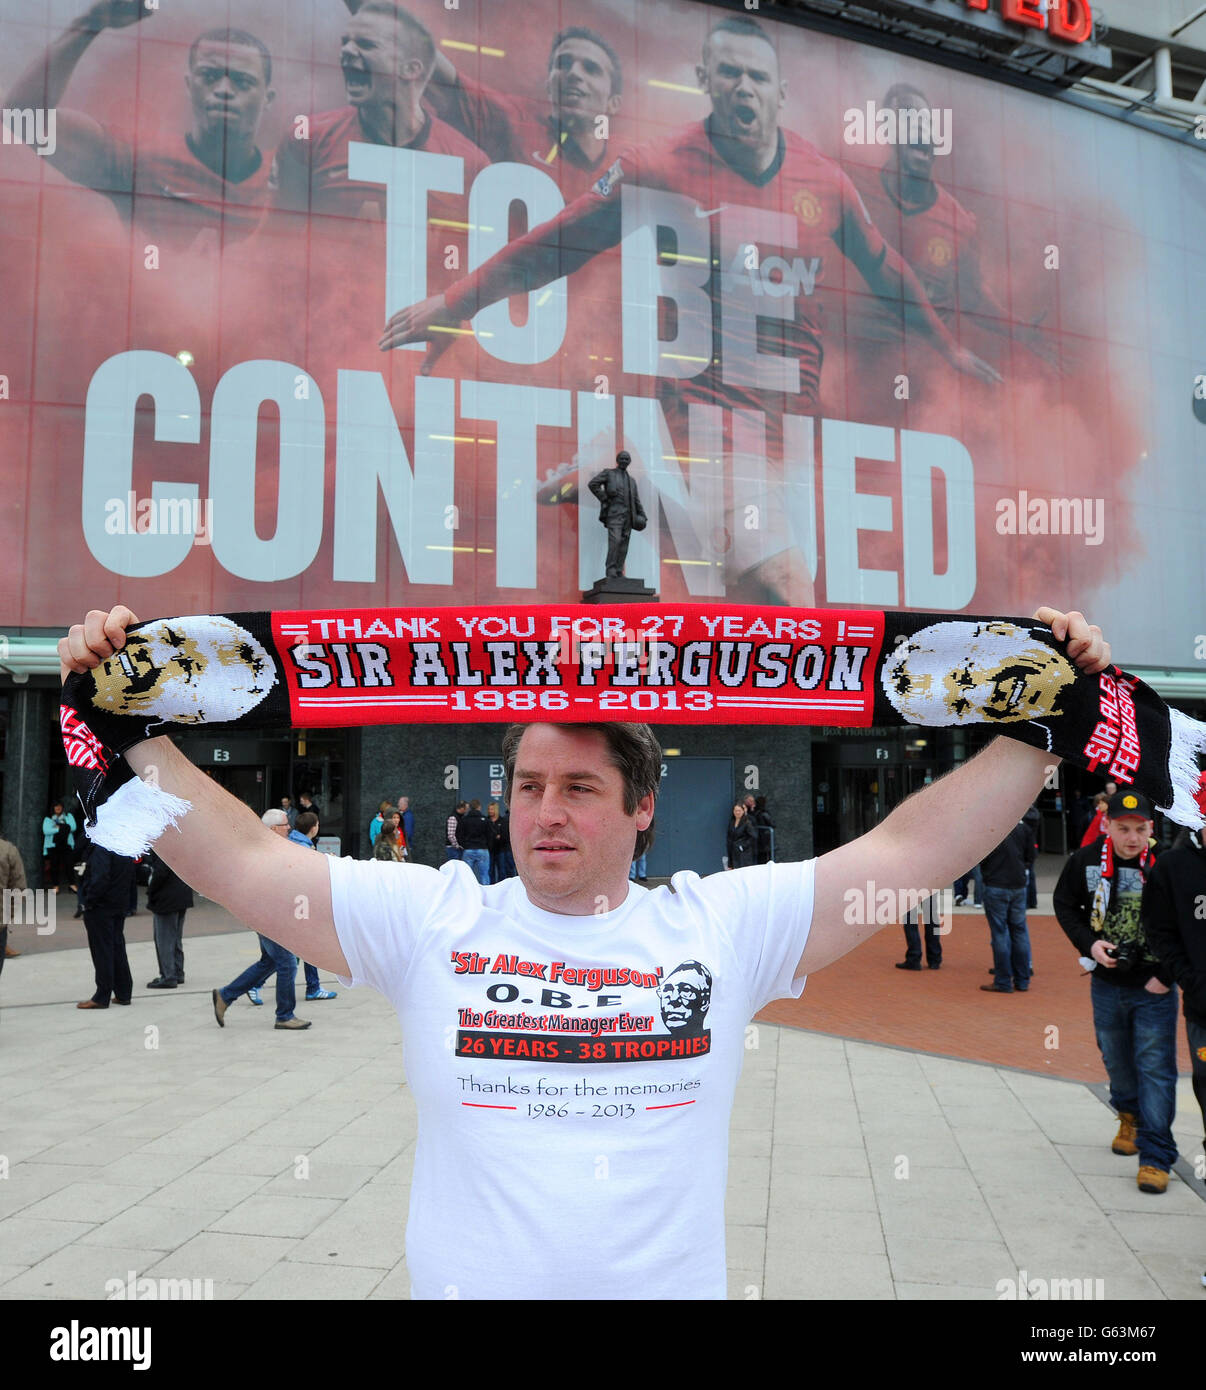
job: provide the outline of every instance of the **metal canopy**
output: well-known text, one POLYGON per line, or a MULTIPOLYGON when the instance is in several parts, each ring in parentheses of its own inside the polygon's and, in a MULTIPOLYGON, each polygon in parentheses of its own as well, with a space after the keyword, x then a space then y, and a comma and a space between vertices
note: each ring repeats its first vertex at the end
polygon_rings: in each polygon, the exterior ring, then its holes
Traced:
POLYGON ((1084 44, 1067 44, 1051 38, 1045 32, 1005 21, 996 9, 976 12, 957 0, 774 0, 759 0, 751 10, 738 0, 701 0, 740 13, 767 17, 871 44, 1055 97, 1206 150, 1206 54, 1179 41, 1174 30, 1166 39, 1107 28, 1102 8, 1094 7, 1094 33, 1084 44))

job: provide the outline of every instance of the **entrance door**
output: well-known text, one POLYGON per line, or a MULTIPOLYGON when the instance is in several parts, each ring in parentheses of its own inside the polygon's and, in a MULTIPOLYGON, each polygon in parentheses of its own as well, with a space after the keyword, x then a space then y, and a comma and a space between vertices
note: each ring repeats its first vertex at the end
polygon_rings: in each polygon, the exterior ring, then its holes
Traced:
POLYGON ((734 802, 732 758, 676 757, 665 759, 655 821, 656 838, 648 856, 649 877, 667 877, 681 870, 693 870, 703 875, 721 871, 726 850, 726 833, 734 802))
POLYGON ((504 780, 504 766, 501 759, 467 757, 458 759, 459 792, 452 791, 448 792, 448 811, 444 816, 451 812, 455 803, 461 801, 470 802, 475 799, 480 800, 483 815, 491 801, 499 802, 500 815, 505 809, 503 802, 504 780))
MULTIPOLYGON (((204 768, 217 783, 259 815, 269 808, 267 798, 270 790, 266 768, 249 766, 218 766, 204 768)), ((279 800, 271 804, 279 805, 279 800)))
POLYGON ((848 767, 839 770, 839 795, 840 843, 845 844, 865 833, 881 821, 894 801, 887 783, 896 780, 897 769, 848 767))

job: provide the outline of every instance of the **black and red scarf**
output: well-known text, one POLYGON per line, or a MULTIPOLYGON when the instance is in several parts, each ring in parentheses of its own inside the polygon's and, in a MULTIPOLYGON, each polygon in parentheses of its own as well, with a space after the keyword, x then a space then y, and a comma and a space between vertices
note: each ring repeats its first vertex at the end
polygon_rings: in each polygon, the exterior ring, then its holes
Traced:
POLYGON ((130 627, 124 648, 91 673, 70 675, 63 688, 61 728, 90 838, 120 854, 140 854, 188 805, 134 776, 121 755, 138 742, 173 729, 317 728, 396 723, 641 721, 652 724, 983 725, 1135 788, 1181 824, 1199 828, 1206 820, 1197 756, 1206 750, 1206 726, 1167 706, 1146 684, 1114 666, 1095 676, 1079 672, 1049 628, 1032 620, 873 611, 694 605, 539 606, 258 612, 157 619, 130 627))

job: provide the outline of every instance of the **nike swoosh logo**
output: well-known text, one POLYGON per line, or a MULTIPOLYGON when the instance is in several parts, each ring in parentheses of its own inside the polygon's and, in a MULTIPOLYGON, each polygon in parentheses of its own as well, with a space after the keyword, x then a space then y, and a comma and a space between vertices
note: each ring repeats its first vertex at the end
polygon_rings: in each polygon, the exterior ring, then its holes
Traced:
POLYGON ((713 209, 707 210, 703 209, 697 204, 694 209, 695 215, 700 218, 709 218, 726 209, 729 205, 721 205, 713 209))

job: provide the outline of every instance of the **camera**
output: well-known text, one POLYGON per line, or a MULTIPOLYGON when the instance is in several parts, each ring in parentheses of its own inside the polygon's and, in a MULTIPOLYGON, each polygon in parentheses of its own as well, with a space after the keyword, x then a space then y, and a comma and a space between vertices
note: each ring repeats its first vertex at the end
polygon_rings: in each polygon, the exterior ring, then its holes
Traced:
POLYGON ((1116 967, 1123 971, 1132 969, 1141 963, 1144 954, 1142 944, 1133 940, 1123 942, 1113 948, 1106 948, 1106 954, 1116 961, 1116 967))

